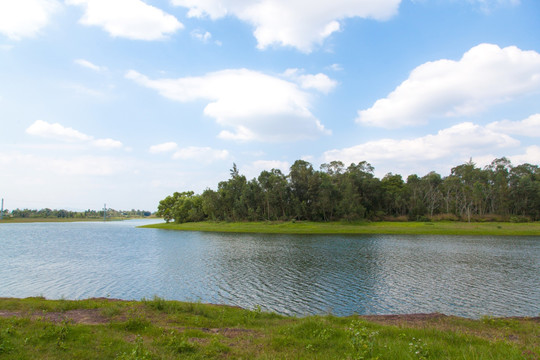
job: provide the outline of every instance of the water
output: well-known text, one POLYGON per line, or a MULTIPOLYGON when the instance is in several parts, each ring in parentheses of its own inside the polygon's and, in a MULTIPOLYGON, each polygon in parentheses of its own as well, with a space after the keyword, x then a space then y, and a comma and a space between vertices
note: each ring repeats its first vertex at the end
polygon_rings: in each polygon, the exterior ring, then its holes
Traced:
POLYGON ((48 298, 79 299, 93 297, 107 297, 129 299, 151 298, 155 295, 168 299, 230 304, 248 308, 259 306, 264 310, 301 316, 331 312, 338 315, 436 312, 476 318, 483 315, 502 316, 539 316, 540 309, 540 237, 416 236, 365 235, 351 236, 264 235, 182 232, 135 228, 150 221, 137 220, 121 222, 0 224, 0 297, 22 297, 42 295, 48 298))

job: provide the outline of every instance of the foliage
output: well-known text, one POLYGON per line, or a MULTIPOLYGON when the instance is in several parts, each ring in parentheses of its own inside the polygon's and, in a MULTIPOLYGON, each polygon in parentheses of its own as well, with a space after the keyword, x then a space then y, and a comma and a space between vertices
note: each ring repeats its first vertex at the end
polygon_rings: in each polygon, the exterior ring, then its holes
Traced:
POLYGON ((388 217, 405 217, 412 221, 428 221, 432 218, 454 218, 471 222, 495 216, 507 221, 520 222, 540 220, 540 170, 538 165, 525 164, 514 166, 505 157, 495 160, 483 169, 479 168, 471 161, 453 168, 449 176, 443 178, 435 172, 430 172, 422 177, 410 175, 405 182, 400 175, 389 173, 380 180, 373 175, 374 168, 365 161, 346 167, 340 160, 322 164, 318 172, 308 161, 298 160, 290 167, 290 174, 283 174, 280 170, 262 171, 258 177, 250 180, 241 174, 235 163, 230 172, 230 180, 220 182, 216 190, 207 189, 200 195, 196 195, 191 191, 176 193, 160 201, 157 215, 162 217, 168 222, 173 220, 177 223, 195 222, 207 220, 218 221, 283 221, 287 220, 324 222, 341 221, 381 220, 388 217))
MULTIPOLYGON (((7 210, 4 210, 4 218, 6 219, 48 219, 71 220, 96 219, 104 219, 104 212, 89 209, 84 211, 70 211, 62 209, 55 209, 45 208, 40 210, 34 209, 15 209, 11 211, 7 210)), ((133 209, 129 210, 123 210, 107 209, 107 218, 119 218, 142 217, 147 217, 152 215, 151 211, 133 209)))
POLYGON ((352 349, 352 353, 351 355, 352 359, 376 359, 378 358, 373 356, 375 344, 375 340, 378 334, 378 331, 371 331, 367 328, 363 322, 356 320, 350 324, 348 331, 349 331, 350 341, 352 349))

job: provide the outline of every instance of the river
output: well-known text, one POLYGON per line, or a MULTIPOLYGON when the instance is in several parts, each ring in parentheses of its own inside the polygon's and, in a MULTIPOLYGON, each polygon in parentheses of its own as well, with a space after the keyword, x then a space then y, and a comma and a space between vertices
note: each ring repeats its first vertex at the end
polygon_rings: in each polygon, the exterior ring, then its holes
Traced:
POLYGON ((247 308, 260 306, 263 310, 298 316, 329 313, 338 315, 419 313, 434 312, 476 318, 483 316, 538 316, 540 312, 540 237, 440 236, 384 235, 274 235, 186 232, 136 228, 152 220, 133 220, 120 222, 41 223, 0 224, 0 297, 44 296, 50 299, 80 299, 94 297, 133 299, 151 298, 156 295, 168 299, 235 305, 247 308))

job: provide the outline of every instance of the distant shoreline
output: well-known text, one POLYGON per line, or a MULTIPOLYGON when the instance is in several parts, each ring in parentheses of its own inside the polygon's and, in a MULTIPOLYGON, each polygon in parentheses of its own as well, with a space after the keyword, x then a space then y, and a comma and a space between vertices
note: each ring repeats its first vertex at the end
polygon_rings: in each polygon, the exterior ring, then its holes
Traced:
POLYGON ((343 222, 277 222, 207 222, 179 223, 163 223, 140 226, 144 228, 149 228, 184 231, 220 232, 241 233, 280 234, 328 234, 332 235, 345 234, 387 234, 410 235, 477 235, 500 236, 540 236, 540 222, 520 223, 498 222, 386 222, 347 223, 343 222))
MULTIPOLYGON (((51 222, 104 222, 103 217, 99 218, 5 218, 0 220, 0 224, 9 223, 28 223, 51 222)), ((149 219, 149 217, 141 218, 143 217, 113 217, 105 219, 108 221, 117 221, 139 219, 149 219)), ((150 219, 156 219, 151 217, 150 217, 150 219)))

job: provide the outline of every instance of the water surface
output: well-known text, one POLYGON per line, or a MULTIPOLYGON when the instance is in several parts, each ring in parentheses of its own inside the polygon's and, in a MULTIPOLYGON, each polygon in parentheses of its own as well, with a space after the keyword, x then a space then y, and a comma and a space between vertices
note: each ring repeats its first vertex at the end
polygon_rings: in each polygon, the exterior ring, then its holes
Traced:
POLYGON ((0 224, 0 297, 23 297, 40 295, 50 298, 78 299, 92 297, 108 297, 128 299, 151 298, 155 295, 169 299, 229 304, 249 308, 259 305, 265 310, 297 315, 317 314, 329 312, 339 315, 435 312, 470 317, 486 315, 501 316, 539 316, 540 307, 540 237, 426 236, 400 235, 268 235, 184 232, 135 228, 148 221, 107 222, 0 224))

